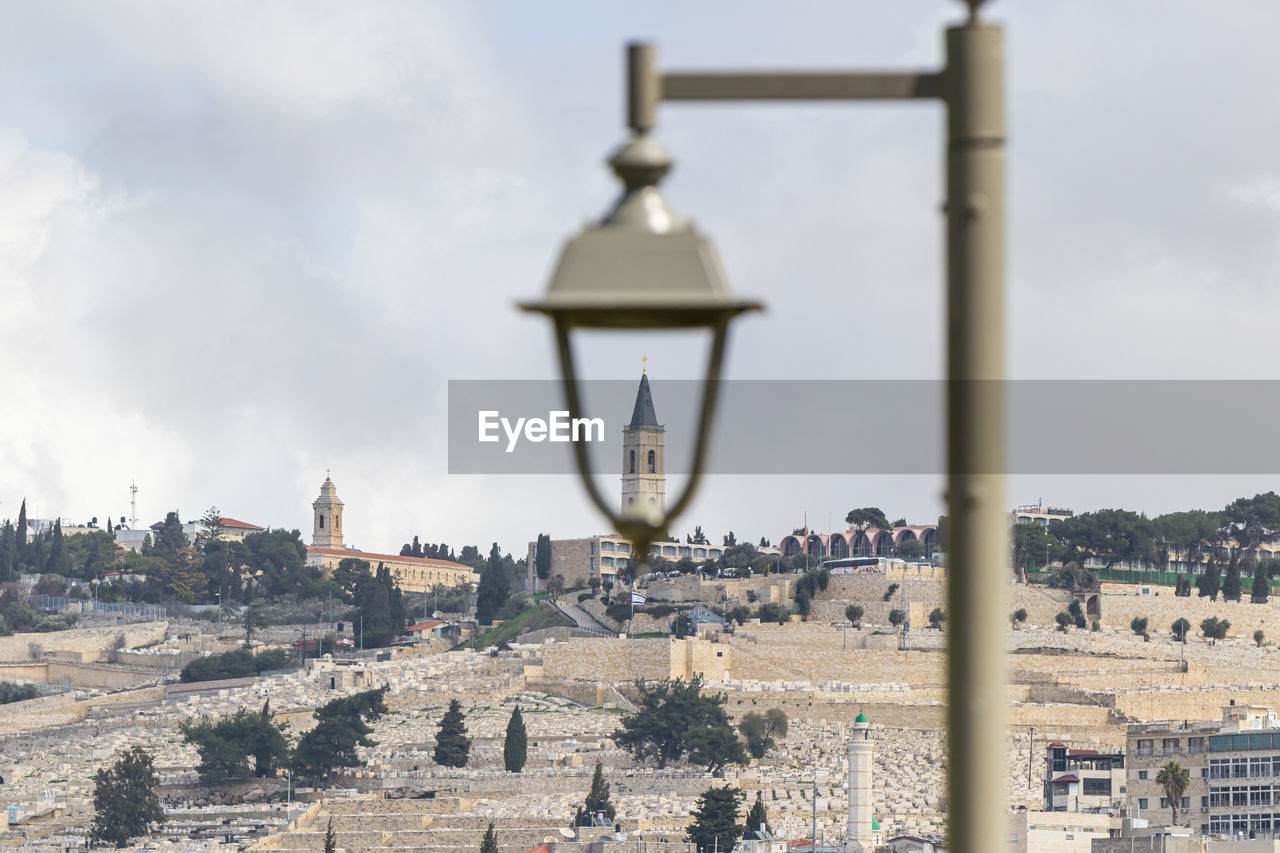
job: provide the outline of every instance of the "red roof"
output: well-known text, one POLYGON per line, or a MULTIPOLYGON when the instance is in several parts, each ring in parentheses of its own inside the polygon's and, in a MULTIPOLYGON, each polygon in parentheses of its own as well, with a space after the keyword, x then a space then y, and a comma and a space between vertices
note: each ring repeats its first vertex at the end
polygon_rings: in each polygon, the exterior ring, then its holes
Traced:
POLYGON ((450 561, 401 555, 392 555, 342 549, 326 548, 307 546, 308 553, 346 557, 350 557, 372 561, 393 561, 411 563, 426 566, 434 566, 472 571, 470 566, 450 561))
POLYGON ((1091 749, 1069 750, 1067 752, 1068 756, 1096 756, 1100 754, 1097 750, 1091 749))
POLYGON ((242 521, 225 517, 221 517, 220 522, 223 527, 238 528, 252 530, 265 530, 263 527, 242 521))
POLYGON ((1066 782, 1079 782, 1079 778, 1073 774, 1068 774, 1057 777, 1052 780, 1053 783, 1066 782))
POLYGON ((553 849, 548 843, 544 843, 524 852, 527 853, 553 853, 553 849))
POLYGON ((446 624, 444 621, 438 620, 434 620, 430 621, 426 621, 407 627, 405 632, 410 632, 430 630, 435 627, 446 624))

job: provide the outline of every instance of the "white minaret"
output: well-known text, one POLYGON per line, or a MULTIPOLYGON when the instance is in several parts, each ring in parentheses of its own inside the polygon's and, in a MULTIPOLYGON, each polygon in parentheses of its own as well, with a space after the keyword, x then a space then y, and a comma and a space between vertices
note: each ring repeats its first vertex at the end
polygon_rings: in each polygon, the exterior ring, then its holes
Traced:
POLYGON ((870 738, 870 728, 867 718, 863 713, 859 713, 854 722, 853 731, 848 747, 848 815, 845 852, 850 853, 869 853, 872 849, 872 814, 873 796, 872 789, 873 743, 870 738))
POLYGON ((328 475, 322 485, 320 495, 313 503, 313 534, 312 547, 338 549, 344 549, 341 522, 344 503, 336 496, 336 488, 328 475))

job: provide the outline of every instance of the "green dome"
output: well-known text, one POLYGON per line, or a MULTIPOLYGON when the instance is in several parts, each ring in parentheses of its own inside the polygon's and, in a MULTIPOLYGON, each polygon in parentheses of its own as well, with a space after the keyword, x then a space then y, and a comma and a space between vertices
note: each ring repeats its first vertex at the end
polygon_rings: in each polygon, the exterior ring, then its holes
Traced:
POLYGON ((868 720, 864 713, 860 712, 855 719, 855 723, 868 723, 868 720))
POLYGON ((877 819, 873 817, 872 820, 872 830, 878 832, 881 828, 879 823, 877 819))

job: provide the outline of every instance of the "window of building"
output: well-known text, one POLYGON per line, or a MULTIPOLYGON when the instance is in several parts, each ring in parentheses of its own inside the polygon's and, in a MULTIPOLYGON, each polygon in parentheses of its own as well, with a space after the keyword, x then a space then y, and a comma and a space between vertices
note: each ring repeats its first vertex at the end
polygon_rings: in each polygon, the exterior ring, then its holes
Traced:
POLYGON ((1231 791, 1232 799, 1232 806, 1248 806, 1249 792, 1247 786, 1233 786, 1231 791))
POLYGON ((648 453, 647 463, 648 473, 652 474, 656 473, 656 450, 649 450, 648 453))
POLYGON ((1148 770, 1138 770, 1138 780, 1148 780, 1148 770))
POLYGON ((322 514, 318 516, 318 525, 319 529, 324 529, 324 517, 322 514))
POLYGON ((1136 750, 1137 754, 1142 755, 1152 755, 1154 751, 1153 744, 1155 742, 1151 739, 1140 739, 1137 741, 1136 750))
POLYGON ((1188 738, 1187 751, 1190 753, 1202 753, 1206 751, 1206 740, 1204 736, 1188 738))
POLYGON ((631 449, 629 452, 629 474, 636 474, 636 457, 635 450, 631 449))
POLYGON ((1138 808, 1141 810, 1148 810, 1148 798, 1138 798, 1138 808))
POLYGON ((1201 809, 1208 809, 1210 802, 1210 798, 1207 796, 1202 796, 1200 805, 1201 809))
POLYGON ((1218 779, 1229 778, 1230 774, 1230 764, 1228 759, 1210 759, 1208 770, 1208 777, 1212 779, 1218 779))
POLYGON ((1264 805, 1271 806, 1272 794, 1270 785, 1256 786, 1250 786, 1249 793, 1249 805, 1253 806, 1264 805))
POLYGON ((1190 797, 1185 796, 1181 798, 1180 810, 1181 808, 1184 812, 1190 809, 1190 797))
POLYGON ((1086 796, 1103 796, 1110 797, 1112 788, 1110 778, 1085 778, 1083 781, 1083 794, 1086 796))
POLYGON ((1271 761, 1269 757, 1263 756, 1255 756, 1250 758, 1249 765, 1249 777, 1269 777, 1271 774, 1271 761))
POLYGON ((1180 753, 1180 738, 1164 738, 1162 741, 1162 751, 1167 754, 1170 753, 1180 753))

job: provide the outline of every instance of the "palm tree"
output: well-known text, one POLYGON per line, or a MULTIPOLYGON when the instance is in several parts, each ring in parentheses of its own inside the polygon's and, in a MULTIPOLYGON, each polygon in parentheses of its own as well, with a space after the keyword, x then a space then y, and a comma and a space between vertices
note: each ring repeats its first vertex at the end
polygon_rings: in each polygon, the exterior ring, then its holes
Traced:
POLYGON ((1189 772, 1174 761, 1169 761, 1158 773, 1156 779, 1157 784, 1161 785, 1172 811, 1172 822, 1176 825, 1179 806, 1183 795, 1189 785, 1189 772))

